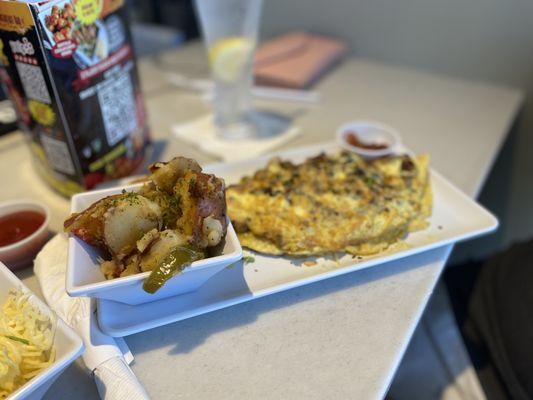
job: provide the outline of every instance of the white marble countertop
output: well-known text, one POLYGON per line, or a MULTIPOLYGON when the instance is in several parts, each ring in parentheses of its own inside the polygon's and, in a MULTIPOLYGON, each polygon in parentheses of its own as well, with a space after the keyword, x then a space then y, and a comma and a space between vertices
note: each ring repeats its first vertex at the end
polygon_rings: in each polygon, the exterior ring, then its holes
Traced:
MULTIPOLYGON (((200 316, 125 338, 136 358, 132 368, 154 399, 188 399, 289 398, 293 399, 352 398, 370 399, 384 396, 405 349, 443 268, 451 247, 446 247, 400 261, 378 266, 200 316)), ((382 121, 396 128, 401 134, 405 143, 415 151, 430 153, 433 167, 471 196, 477 195, 523 99, 522 91, 511 88, 455 79, 354 58, 346 61, 316 86, 322 97, 321 104, 307 108, 294 104, 260 104, 297 115, 296 122, 305 133, 285 147, 290 147, 331 139, 336 127, 345 121, 362 118, 382 121)), ((149 59, 141 61, 141 73, 153 134, 158 146, 170 138, 170 125, 204 113, 208 108, 195 94, 170 87, 161 68, 197 75, 206 70, 201 46, 192 46, 155 60, 149 59)), ((0 138, 0 174, 2 185, 0 201, 18 197, 37 198, 49 204, 53 213, 52 227, 57 231, 68 212, 68 201, 52 192, 34 175, 21 134, 16 133, 0 138)), ((91 379, 78 361, 61 376, 45 398, 98 398, 91 379)), ((215 160, 172 138, 162 150, 161 160, 179 154, 195 157, 203 164, 215 160)), ((38 289, 38 285, 30 269, 18 274, 31 288, 38 289)))

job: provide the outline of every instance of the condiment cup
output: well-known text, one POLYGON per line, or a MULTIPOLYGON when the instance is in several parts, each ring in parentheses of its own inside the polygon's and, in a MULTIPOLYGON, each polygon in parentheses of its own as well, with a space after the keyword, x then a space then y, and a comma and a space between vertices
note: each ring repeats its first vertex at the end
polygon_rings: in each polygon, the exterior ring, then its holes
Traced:
POLYGON ((337 129, 336 134, 339 145, 346 150, 356 153, 364 157, 369 158, 381 157, 395 153, 400 145, 401 142, 399 133, 391 127, 382 123, 374 121, 362 121, 354 121, 344 124, 337 129), (361 142, 369 145, 376 144, 383 144, 388 147, 381 149, 371 149, 352 145, 348 140, 349 134, 355 134, 361 142))
POLYGON ((0 218, 13 213, 25 211, 34 211, 44 215, 44 221, 38 229, 30 235, 20 241, 4 246, 0 246, 0 260, 7 265, 10 269, 15 270, 23 268, 32 262, 35 256, 45 243, 48 238, 49 233, 48 229, 50 218, 50 212, 47 206, 41 203, 27 199, 17 199, 0 203, 0 218))

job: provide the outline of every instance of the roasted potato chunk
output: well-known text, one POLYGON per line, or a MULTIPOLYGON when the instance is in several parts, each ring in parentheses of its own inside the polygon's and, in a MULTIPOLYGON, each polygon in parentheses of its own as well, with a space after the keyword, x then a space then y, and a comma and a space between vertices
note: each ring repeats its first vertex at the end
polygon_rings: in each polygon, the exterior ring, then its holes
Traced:
POLYGON ((183 157, 177 157, 166 163, 159 162, 154 164, 149 167, 150 172, 152 173, 150 178, 159 188, 171 194, 176 181, 188 171, 201 172, 201 168, 195 160, 183 157))
POLYGON ((226 210, 224 182, 213 175, 204 174, 193 171, 187 171, 183 177, 177 181, 174 190, 175 195, 180 199, 181 216, 177 219, 177 229, 189 238, 190 243, 199 248, 204 248, 217 245, 225 233, 227 228, 226 217, 226 210), (215 223, 211 222, 204 229, 204 220, 208 218, 210 221, 215 220, 219 222, 220 226, 215 227, 215 223), (211 243, 208 238, 211 230, 219 230, 220 234, 215 236, 211 233, 211 243), (212 240, 218 237, 218 241, 212 240))
POLYGON ((124 196, 124 194, 118 194, 120 195, 109 196, 98 201, 82 212, 78 213, 73 213, 64 223, 64 231, 78 237, 89 244, 100 247, 107 248, 104 236, 104 215, 112 204, 124 196))
POLYGON ((161 212, 158 205, 142 196, 132 192, 114 202, 104 215, 104 240, 111 254, 118 256, 119 259, 128 254, 136 248, 137 241, 142 238, 144 234, 161 226, 161 212))

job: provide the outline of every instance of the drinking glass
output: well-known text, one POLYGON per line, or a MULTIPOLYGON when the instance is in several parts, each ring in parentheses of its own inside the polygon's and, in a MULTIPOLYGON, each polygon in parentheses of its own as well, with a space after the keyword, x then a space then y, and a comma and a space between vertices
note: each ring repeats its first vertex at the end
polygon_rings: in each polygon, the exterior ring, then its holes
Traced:
POLYGON ((252 137, 256 135, 257 128, 252 115, 251 88, 253 77, 253 59, 256 45, 262 4, 262 0, 196 0, 196 8, 207 50, 211 73, 214 84, 214 92, 213 107, 215 125, 224 138, 233 139, 252 137))

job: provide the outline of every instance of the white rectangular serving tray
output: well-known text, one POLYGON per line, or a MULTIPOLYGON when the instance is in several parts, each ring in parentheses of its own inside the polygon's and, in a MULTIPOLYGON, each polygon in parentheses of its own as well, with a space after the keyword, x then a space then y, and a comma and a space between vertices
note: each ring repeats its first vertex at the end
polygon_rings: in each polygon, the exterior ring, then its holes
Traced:
MULTIPOLYGON (((345 255, 336 260, 329 258, 318 258, 315 266, 305 266, 302 261, 307 260, 287 257, 266 256, 250 252, 256 261, 245 264, 241 261, 221 271, 195 292, 137 306, 133 306, 105 300, 98 300, 98 319, 101 329, 106 333, 113 336, 125 336, 275 293, 310 283, 369 267, 374 266, 487 233, 497 229, 498 220, 480 205, 459 190, 439 174, 431 170, 431 180, 434 198, 433 211, 428 229, 409 234, 403 243, 385 252, 361 258, 345 255)), ((242 176, 251 174, 265 165, 272 156, 267 156, 233 163, 212 164, 204 170, 223 177, 228 185, 237 182, 242 176)), ((339 147, 332 143, 321 144, 276 154, 284 159, 299 162, 322 151, 331 152, 338 151, 339 147)))

